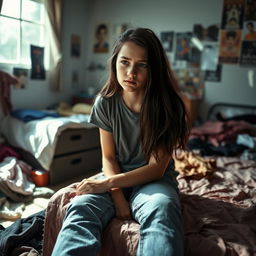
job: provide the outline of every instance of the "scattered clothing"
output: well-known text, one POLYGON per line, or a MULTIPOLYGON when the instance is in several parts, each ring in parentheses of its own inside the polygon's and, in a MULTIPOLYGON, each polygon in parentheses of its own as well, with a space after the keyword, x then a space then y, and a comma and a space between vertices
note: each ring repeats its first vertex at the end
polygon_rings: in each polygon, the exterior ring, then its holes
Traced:
POLYGON ((236 143, 239 144, 243 145, 249 148, 254 149, 256 150, 256 137, 253 137, 247 134, 239 134, 237 137, 236 143))
POLYGON ((219 146, 215 146, 208 142, 199 138, 193 138, 188 141, 187 146, 188 150, 193 151, 197 151, 202 156, 236 156, 240 154, 246 149, 247 149, 247 146, 238 144, 237 143, 220 145, 219 146))
POLYGON ((192 152, 182 151, 181 151, 174 156, 175 166, 175 170, 179 172, 182 176, 205 176, 212 172, 216 169, 216 160, 214 159, 206 159, 192 152))
POLYGON ((248 149, 244 151, 240 156, 241 160, 252 160, 256 161, 256 151, 254 150, 255 151, 248 149))
POLYGON ((33 196, 34 198, 39 197, 50 198, 55 192, 55 191, 47 187, 35 187, 33 194, 33 196))
POLYGON ((223 122, 215 121, 217 122, 212 122, 210 121, 206 122, 202 125, 201 126, 192 128, 190 134, 190 139, 195 138, 199 138, 203 140, 206 140, 215 146, 220 146, 222 143, 231 144, 236 142, 236 139, 239 134, 247 134, 252 136, 256 136, 256 126, 255 128, 252 124, 242 121, 236 121, 230 120, 232 121, 223 122))
POLYGON ((29 165, 22 161, 17 159, 14 157, 6 157, 3 162, 0 163, 0 179, 1 183, 5 183, 10 190, 14 192, 18 193, 22 195, 32 195, 33 191, 35 187, 35 184, 29 181, 26 173, 28 173, 31 168, 29 165))
POLYGON ((1 144, 0 145, 0 162, 2 162, 3 161, 5 157, 12 156, 17 158, 18 160, 20 157, 20 155, 11 147, 3 143, 1 144))
POLYGON ((29 247, 30 251, 37 253, 33 255, 40 255, 42 248, 42 241, 44 222, 45 214, 45 210, 43 210, 26 218, 18 220, 10 226, 6 228, 0 227, 0 256, 21 255, 23 254, 17 254, 18 251, 24 251, 24 247, 29 247))
POLYGON ((7 198, 1 198, 0 203, 0 219, 5 220, 16 221, 14 220, 20 219, 25 208, 25 204, 23 203, 13 203, 7 200, 7 198))

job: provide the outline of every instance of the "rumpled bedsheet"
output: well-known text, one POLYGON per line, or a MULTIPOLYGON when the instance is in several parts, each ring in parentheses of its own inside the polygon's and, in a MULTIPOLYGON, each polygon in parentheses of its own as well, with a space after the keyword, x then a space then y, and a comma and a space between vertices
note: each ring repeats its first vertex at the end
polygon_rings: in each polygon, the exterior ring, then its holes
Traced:
MULTIPOLYGON (((256 255, 256 165, 254 161, 242 161, 237 158, 230 158, 220 157, 216 159, 217 163, 217 168, 209 175, 202 178, 191 176, 186 176, 179 174, 178 178, 184 223, 185 247, 185 256, 220 256, 228 255, 251 256, 256 255)), ((134 221, 122 221, 114 218, 103 234, 103 244, 100 255, 108 256, 113 255, 117 256, 130 255, 136 255, 139 237, 139 224, 134 221)), ((44 232, 43 251, 43 256, 50 256, 63 220, 67 206, 74 195, 74 189, 75 183, 58 191, 51 199, 46 212, 45 228, 44 232)))
POLYGON ((191 130, 190 135, 190 139, 195 138, 199 138, 203 140, 206 140, 212 144, 212 145, 217 146, 222 145, 220 144, 224 142, 227 143, 233 143, 235 142, 238 135, 239 134, 247 134, 252 136, 256 136, 256 127, 251 124, 244 121, 238 121, 230 120, 232 121, 222 122, 218 121, 212 122, 214 121, 208 121, 206 122, 202 125, 197 127, 193 127, 191 130))
POLYGON ((50 169, 56 146, 58 137, 64 129, 73 128, 91 128, 96 126, 88 123, 89 115, 84 115, 80 114, 67 117, 60 117, 56 118, 48 117, 40 120, 36 120, 25 123, 24 122, 9 115, 2 119, 0 124, 0 128, 2 133, 11 146, 15 147, 20 148, 31 153, 46 170, 50 169))

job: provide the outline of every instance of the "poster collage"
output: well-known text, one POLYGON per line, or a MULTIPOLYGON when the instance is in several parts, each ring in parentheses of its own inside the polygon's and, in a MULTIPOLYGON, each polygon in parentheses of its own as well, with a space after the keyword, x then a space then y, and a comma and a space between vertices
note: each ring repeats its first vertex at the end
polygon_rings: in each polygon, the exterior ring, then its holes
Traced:
MULTIPOLYGON (((194 24, 192 30, 188 32, 162 31, 159 36, 182 90, 187 97, 195 99, 200 99, 203 97, 205 81, 214 82, 220 82, 222 73, 222 64, 230 64, 248 67, 256 67, 256 0, 223 0, 223 4, 220 24, 214 24, 207 26, 200 24, 194 24)), ((128 28, 133 26, 129 23, 116 24, 110 32, 110 25, 105 22, 95 25, 94 34, 94 42, 91 49, 94 54, 108 54, 114 42, 119 35, 128 28)), ((31 46, 31 65, 30 78, 45 80, 44 57, 44 47, 31 46)), ((70 40, 70 54, 71 58, 78 59, 81 55, 81 36, 72 33, 70 40)), ((28 79, 29 69, 14 68, 13 74, 22 80, 20 88, 24 88, 28 79)), ((78 87, 79 81, 79 71, 75 69, 71 71, 71 80, 72 87, 78 87)), ((100 63, 95 63, 92 61, 88 67, 88 71, 105 70, 105 66, 100 63)))
POLYGON ((173 56, 170 60, 182 91, 188 98, 197 99, 201 99, 203 96, 205 81, 216 82, 221 82, 222 64, 233 64, 248 67, 256 67, 256 0, 223 0, 222 18, 219 25, 215 24, 205 27, 200 24, 193 24, 193 32, 177 33, 173 31, 161 32, 161 40, 167 53, 172 52, 173 56))

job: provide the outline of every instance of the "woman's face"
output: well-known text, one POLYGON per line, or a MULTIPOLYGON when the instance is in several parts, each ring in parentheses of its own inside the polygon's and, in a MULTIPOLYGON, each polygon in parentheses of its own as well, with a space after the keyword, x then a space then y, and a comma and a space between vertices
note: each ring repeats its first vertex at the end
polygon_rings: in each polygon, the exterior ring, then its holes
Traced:
POLYGON ((124 91, 131 92, 140 92, 144 91, 146 85, 148 80, 148 63, 146 50, 142 47, 132 42, 127 42, 123 44, 123 45, 117 56, 116 65, 117 78, 118 82, 124 91))

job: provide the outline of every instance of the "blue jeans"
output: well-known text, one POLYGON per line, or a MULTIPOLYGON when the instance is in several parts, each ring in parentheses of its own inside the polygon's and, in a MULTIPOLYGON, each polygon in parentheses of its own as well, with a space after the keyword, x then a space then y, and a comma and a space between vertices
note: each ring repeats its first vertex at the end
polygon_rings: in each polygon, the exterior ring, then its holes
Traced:
MULTIPOLYGON (((176 256, 183 255, 183 229, 180 205, 176 181, 172 163, 169 168, 161 179, 144 185, 138 186, 128 189, 124 189, 125 196, 130 203, 133 217, 140 225, 140 237, 139 246, 137 252, 137 256, 153 256, 157 255, 166 256, 174 255, 176 256)), ((59 234, 52 254, 53 256, 70 255, 76 256, 89 255, 87 256, 95 255, 99 252, 101 244, 101 234, 103 230, 109 222, 115 215, 115 209, 109 192, 102 194, 88 194, 75 197, 69 207, 64 220, 62 228, 59 234)))

